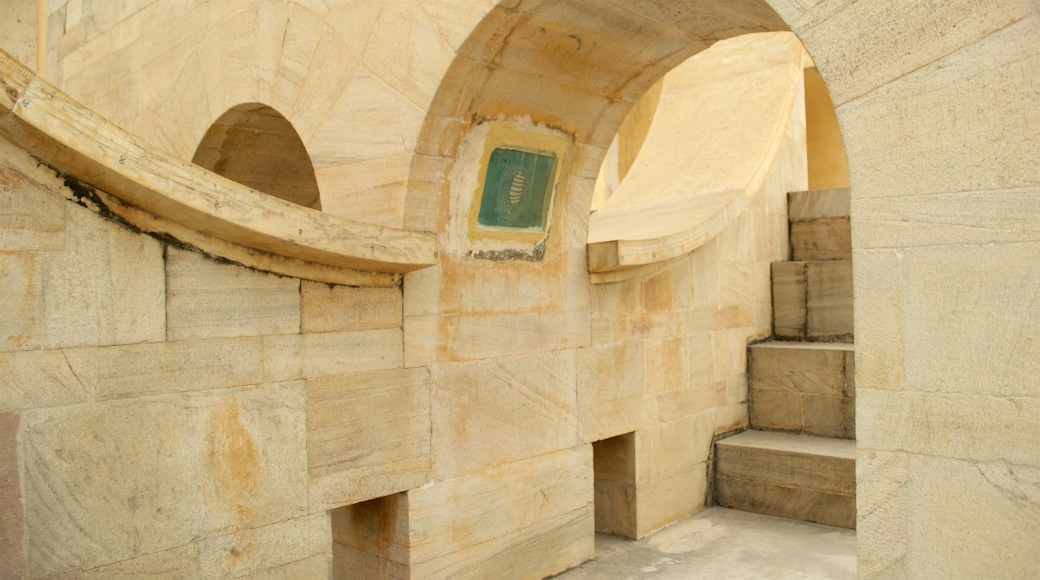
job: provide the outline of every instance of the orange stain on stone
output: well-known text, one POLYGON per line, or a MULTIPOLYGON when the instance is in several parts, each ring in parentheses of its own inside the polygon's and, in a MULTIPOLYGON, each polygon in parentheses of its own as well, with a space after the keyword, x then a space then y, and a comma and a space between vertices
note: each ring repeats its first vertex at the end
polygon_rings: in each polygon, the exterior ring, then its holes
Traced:
POLYGON ((227 401, 215 411, 210 420, 207 431, 210 465, 216 477, 217 490, 221 497, 233 507, 241 520, 249 519, 251 512, 249 502, 257 494, 259 475, 258 453, 252 435, 240 421, 238 402, 232 399, 227 401))

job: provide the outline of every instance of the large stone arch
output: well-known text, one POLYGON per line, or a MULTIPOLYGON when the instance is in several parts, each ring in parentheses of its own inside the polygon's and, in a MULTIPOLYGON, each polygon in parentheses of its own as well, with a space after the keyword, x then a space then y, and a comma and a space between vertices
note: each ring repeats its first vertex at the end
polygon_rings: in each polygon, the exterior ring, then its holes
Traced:
MULTIPOLYGON (((859 435, 860 451, 860 574, 986 574, 998 570, 1020 570, 1013 561, 1034 562, 1029 542, 1012 542, 1002 558, 972 549, 969 530, 984 529, 991 538, 1006 535, 1004 514, 1035 529, 1035 504, 1024 517, 1012 497, 1036 486, 1018 483, 1017 468, 1035 478, 1040 464, 1002 425, 1036 425, 1036 406, 1018 406, 1006 417, 990 396, 1020 391, 1035 382, 1035 365, 1020 368, 1007 359, 1010 352, 1038 356, 1036 343, 1011 339, 1040 332, 1035 315, 1021 316, 1021 305, 1036 297, 1036 274, 1006 289, 1001 285, 1017 271, 1036 271, 1039 179, 1034 155, 1040 148, 1040 13, 1035 2, 1016 0, 988 3, 795 2, 786 0, 730 5, 702 0, 677 0, 669 2, 501 2, 472 32, 448 70, 424 122, 410 176, 404 220, 411 227, 440 230, 447 222, 448 184, 458 151, 470 127, 489 118, 522 118, 568 133, 577 145, 574 177, 593 180, 604 149, 634 99, 670 66, 722 35, 790 26, 809 51, 830 91, 846 145, 853 194, 859 435), (950 376, 940 361, 975 360, 972 371, 950 376), (584 60, 579 55, 597 40, 616 47, 584 60), (676 30, 681 14, 709 29, 676 30), (986 296, 997 306, 979 311, 971 304, 986 296), (982 507, 981 496, 998 502, 999 508, 982 507), (759 14, 740 28, 741 14, 759 14), (935 292, 935 283, 957 292, 935 292), (994 353, 983 361, 978 352, 994 353)), ((577 185, 569 194, 574 207, 589 208, 577 198, 592 192, 577 185)), ((568 223, 570 244, 580 243, 581 220, 568 223)))

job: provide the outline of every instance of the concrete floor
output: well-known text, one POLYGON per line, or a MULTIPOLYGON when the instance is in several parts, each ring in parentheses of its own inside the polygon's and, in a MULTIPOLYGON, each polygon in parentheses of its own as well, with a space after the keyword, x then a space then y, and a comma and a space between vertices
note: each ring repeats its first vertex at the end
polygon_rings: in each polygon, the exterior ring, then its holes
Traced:
POLYGON ((851 530, 771 517, 718 507, 713 507, 637 542, 597 533, 595 559, 578 568, 557 576, 558 580, 686 579, 853 579, 856 575, 856 533, 851 530))

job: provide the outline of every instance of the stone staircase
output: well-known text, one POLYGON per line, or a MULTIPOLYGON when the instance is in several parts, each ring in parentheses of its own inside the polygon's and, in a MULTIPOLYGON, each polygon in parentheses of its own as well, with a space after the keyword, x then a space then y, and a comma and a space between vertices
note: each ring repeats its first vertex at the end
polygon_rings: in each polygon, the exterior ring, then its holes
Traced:
POLYGON ((855 405, 851 249, 848 188, 791 193, 788 197, 792 261, 772 264, 774 339, 748 348, 748 386, 750 430, 716 442, 714 496, 717 505, 759 513, 850 528, 855 528, 855 405))

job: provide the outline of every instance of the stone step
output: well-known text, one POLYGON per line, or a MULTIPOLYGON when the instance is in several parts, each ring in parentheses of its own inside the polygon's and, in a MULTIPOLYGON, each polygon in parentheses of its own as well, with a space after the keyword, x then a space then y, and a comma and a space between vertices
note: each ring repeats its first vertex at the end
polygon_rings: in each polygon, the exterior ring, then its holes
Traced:
POLYGON ((835 342, 851 342, 853 335, 852 268, 851 259, 830 261, 805 261, 777 262, 772 264, 772 286, 774 335, 780 338, 796 340, 815 340, 835 342))
POLYGON ((790 241, 792 252, 792 260, 801 261, 830 260, 851 260, 850 199, 850 188, 831 189, 794 192, 788 193, 788 203, 790 227, 790 241))
POLYGON ((856 518, 855 441, 763 431, 746 431, 716 442, 714 499, 717 505, 763 514, 848 528, 855 528, 856 518))
POLYGON ((748 390, 750 423, 752 428, 837 438, 855 439, 854 348, 852 344, 838 343, 811 343, 773 341, 748 346, 748 390))

